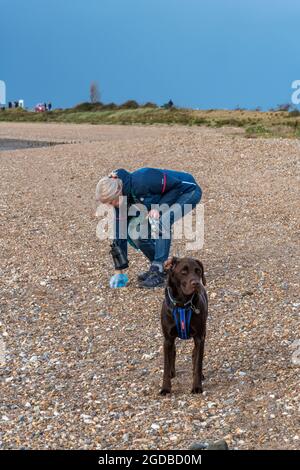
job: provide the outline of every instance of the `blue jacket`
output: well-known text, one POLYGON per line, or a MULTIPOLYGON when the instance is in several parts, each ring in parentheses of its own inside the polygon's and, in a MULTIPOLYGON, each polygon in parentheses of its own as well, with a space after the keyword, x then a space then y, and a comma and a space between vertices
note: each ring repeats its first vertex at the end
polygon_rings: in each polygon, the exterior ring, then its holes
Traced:
MULTIPOLYGON (((170 206, 178 201, 179 196, 186 192, 191 191, 197 186, 200 190, 201 195, 202 193, 201 189, 192 175, 188 173, 171 170, 148 168, 141 168, 131 173, 123 169, 114 170, 118 177, 122 180, 123 184, 122 194, 127 196, 128 208, 135 203, 140 203, 144 205, 150 210, 152 204, 167 204, 170 206)), ((115 208, 116 224, 116 242, 125 249, 124 243, 127 240, 120 240, 119 234, 120 230, 119 225, 119 210, 115 208)))

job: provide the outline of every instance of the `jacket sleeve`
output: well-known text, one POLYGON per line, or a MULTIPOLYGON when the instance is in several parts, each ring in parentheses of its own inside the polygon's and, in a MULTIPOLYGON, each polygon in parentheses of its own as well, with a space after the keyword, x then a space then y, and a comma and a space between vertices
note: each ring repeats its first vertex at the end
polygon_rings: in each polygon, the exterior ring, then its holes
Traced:
POLYGON ((167 175, 165 173, 165 181, 160 202, 160 204, 167 204, 170 206, 175 203, 177 202, 178 198, 181 194, 183 188, 182 181, 177 178, 173 176, 167 175))

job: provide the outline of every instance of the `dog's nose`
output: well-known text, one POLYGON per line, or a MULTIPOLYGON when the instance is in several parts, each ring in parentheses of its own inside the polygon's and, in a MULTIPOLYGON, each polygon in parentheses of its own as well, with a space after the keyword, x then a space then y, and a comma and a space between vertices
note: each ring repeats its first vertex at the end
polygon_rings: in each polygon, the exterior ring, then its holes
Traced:
POLYGON ((192 280, 191 283, 192 287, 199 287, 200 285, 200 281, 198 280, 192 280))

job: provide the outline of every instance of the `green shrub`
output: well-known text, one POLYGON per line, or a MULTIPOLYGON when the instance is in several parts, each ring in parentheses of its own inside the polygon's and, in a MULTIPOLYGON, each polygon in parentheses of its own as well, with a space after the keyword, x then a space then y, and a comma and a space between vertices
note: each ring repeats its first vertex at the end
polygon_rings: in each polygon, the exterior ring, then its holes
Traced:
POLYGON ((208 125, 209 121, 208 122, 206 118, 197 117, 193 118, 190 122, 191 125, 204 125, 204 124, 208 125))
POLYGON ((102 106, 103 106, 101 102, 92 103, 90 102, 84 102, 77 105, 73 108, 72 107, 72 111, 81 112, 92 111, 96 111, 102 108, 102 106))
POLYGON ((253 124, 255 125, 248 126, 246 129, 246 135, 249 136, 260 135, 264 134, 268 134, 268 130, 261 124, 253 124))
POLYGON ((289 121, 284 124, 290 127, 292 127, 296 129, 299 127, 300 129, 300 123, 299 119, 298 121, 296 120, 292 120, 294 121, 289 121))
POLYGON ((158 105, 154 103, 150 102, 147 102, 141 107, 146 108, 158 108, 158 105))
POLYGON ((293 109, 293 110, 289 112, 288 116, 291 117, 296 117, 300 116, 300 110, 296 109, 293 109))
POLYGON ((115 110, 120 108, 114 103, 112 101, 111 103, 105 104, 102 105, 102 110, 115 110))
POLYGON ((121 109, 135 109, 139 108, 139 104, 134 100, 129 100, 127 101, 118 107, 121 109))
POLYGON ((231 117, 226 119, 225 118, 217 119, 215 121, 215 126, 218 127, 228 126, 237 127, 244 127, 246 121, 242 119, 238 119, 232 118, 231 117))

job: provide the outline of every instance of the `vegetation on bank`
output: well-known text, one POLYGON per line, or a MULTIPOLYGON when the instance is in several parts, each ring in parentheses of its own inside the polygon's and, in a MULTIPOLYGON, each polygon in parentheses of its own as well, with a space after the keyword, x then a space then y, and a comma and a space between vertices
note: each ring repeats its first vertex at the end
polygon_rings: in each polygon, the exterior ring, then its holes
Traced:
POLYGON ((156 124, 177 124, 190 126, 194 125, 198 126, 202 125, 216 128, 226 126, 242 128, 246 137, 271 137, 275 136, 300 138, 300 111, 296 110, 281 109, 263 112, 258 110, 253 111, 240 109, 232 110, 197 110, 181 108, 166 105, 160 108, 153 103, 147 103, 142 106, 131 100, 121 105, 96 103, 82 103, 72 108, 66 109, 58 109, 48 112, 41 113, 24 110, 20 108, 0 110, 0 121, 35 122, 48 122, 104 124, 141 124, 145 125, 156 124))

